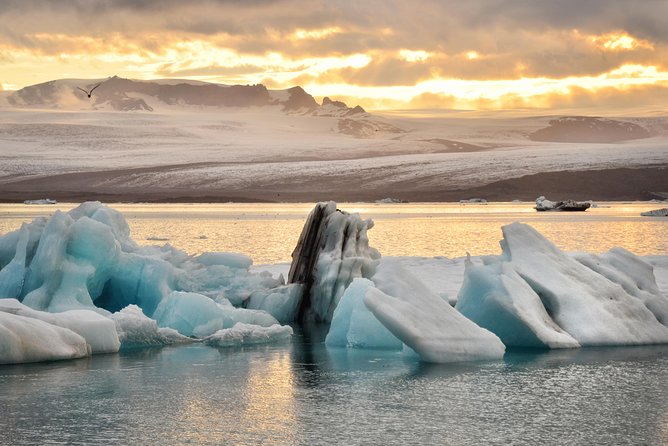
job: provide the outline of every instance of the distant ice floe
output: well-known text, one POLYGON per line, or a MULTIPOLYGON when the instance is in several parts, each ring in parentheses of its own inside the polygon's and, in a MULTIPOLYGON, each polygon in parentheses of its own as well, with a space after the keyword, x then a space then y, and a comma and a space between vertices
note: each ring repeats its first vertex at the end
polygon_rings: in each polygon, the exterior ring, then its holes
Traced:
POLYGON ((660 208, 662 209, 657 209, 641 213, 641 216, 658 217, 668 217, 668 208, 660 208))
POLYGON ((26 204, 31 205, 48 205, 57 204, 57 200, 47 198, 45 199, 26 200, 22 203, 26 204))
POLYGON ((543 196, 539 196, 536 200, 534 209, 538 211, 584 211, 591 207, 597 207, 599 206, 590 201, 580 202, 573 200, 569 200, 553 202, 547 199, 543 196))
POLYGON ((329 329, 324 343, 330 348, 383 349, 434 363, 501 359, 507 347, 574 348, 587 346, 668 343, 668 298, 656 283, 654 265, 661 268, 663 256, 652 260, 652 265, 620 247, 603 254, 566 254, 531 227, 517 222, 503 227, 502 255, 468 259, 384 258, 369 244, 368 233, 374 222, 338 209, 334 202, 318 203, 309 215, 294 252, 287 283, 282 274, 252 269, 252 260, 244 254, 208 252, 194 257, 169 245, 141 247, 132 240, 124 215, 100 203, 90 201, 66 213, 56 211, 50 219, 39 218, 0 238, 0 364, 77 358, 127 349, 199 342, 218 348, 287 341, 294 335, 290 324, 325 324, 329 329))

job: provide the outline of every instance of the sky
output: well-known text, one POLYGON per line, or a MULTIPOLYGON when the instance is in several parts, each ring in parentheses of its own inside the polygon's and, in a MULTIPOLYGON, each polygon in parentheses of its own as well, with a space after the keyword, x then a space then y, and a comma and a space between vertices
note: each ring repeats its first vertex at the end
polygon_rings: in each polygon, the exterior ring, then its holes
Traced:
POLYGON ((609 108, 662 107, 668 101, 668 0, 478 0, 452 1, 420 0, 331 0, 327 1, 261 0, 1 0, 0 5, 0 89, 11 90, 59 78, 104 78, 114 75, 136 79, 192 79, 229 84, 263 84, 274 90, 300 85, 316 97, 328 96, 374 109, 430 108, 503 109, 604 106, 609 108))

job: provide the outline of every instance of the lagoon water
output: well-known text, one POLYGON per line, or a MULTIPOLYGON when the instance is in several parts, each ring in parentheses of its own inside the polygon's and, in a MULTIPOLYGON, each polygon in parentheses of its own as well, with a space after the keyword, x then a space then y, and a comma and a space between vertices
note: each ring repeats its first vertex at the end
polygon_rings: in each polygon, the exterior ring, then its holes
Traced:
MULTIPOLYGON (((74 361, 0 366, 0 444, 454 444, 668 444, 668 345, 630 348, 595 348, 550 352, 511 349, 502 361, 445 365, 423 364, 394 352, 325 349, 322 330, 298 330, 291 344, 219 350, 201 345, 124 352, 74 361)), ((517 220, 531 224, 565 250, 601 252, 618 245, 641 255, 668 255, 668 220, 640 217, 640 212, 660 206, 655 203, 608 203, 584 213, 535 213, 529 203, 477 205, 441 204, 343 204, 339 207, 373 218, 377 226, 370 231, 371 243, 385 255, 461 256, 467 251, 477 255, 499 253, 500 226, 517 220)), ((127 216, 135 239, 144 244, 170 243, 191 253, 219 250, 246 252, 258 263, 287 262, 311 204, 249 205, 194 205, 114 205, 127 216)), ((0 234, 18 228, 21 222, 54 212, 53 206, 0 205, 0 234)))
MULTIPOLYGON (((499 241, 502 237, 501 226, 516 221, 530 224, 565 251, 603 252, 615 246, 622 246, 638 255, 668 255, 668 219, 657 217, 641 217, 640 212, 667 206, 665 203, 633 202, 600 203, 599 207, 576 213, 535 212, 532 202, 520 203, 461 204, 457 203, 414 203, 398 204, 340 203, 339 208, 373 219, 376 225, 369 233, 370 243, 386 256, 428 256, 463 257, 467 251, 474 255, 499 254, 499 241)), ((111 205, 124 214, 130 225, 133 238, 142 245, 159 245, 169 243, 192 254, 208 251, 242 252, 251 256, 256 264, 288 262, 306 218, 314 204, 117 204, 111 205)), ((38 216, 48 216, 58 209, 66 211, 77 205, 64 203, 55 205, 0 204, 0 235, 16 228, 38 216)))
POLYGON ((264 444, 291 445, 369 444, 462 445, 503 444, 628 444, 659 445, 668 443, 668 346, 586 349, 553 352, 509 351, 503 361, 433 366, 402 358, 399 353, 348 351, 344 349, 326 349, 322 343, 299 334, 291 345, 221 350, 198 345, 157 350, 143 350, 56 363, 0 366, 0 443, 5 444, 264 444))

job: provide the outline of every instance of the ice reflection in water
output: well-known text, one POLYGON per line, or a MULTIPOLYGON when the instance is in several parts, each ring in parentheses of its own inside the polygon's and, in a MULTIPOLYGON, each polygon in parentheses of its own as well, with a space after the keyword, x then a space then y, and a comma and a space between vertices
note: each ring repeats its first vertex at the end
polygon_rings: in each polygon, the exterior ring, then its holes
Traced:
MULTIPOLYGON (((341 203, 339 207, 375 220, 376 225, 369 233, 371 244, 387 256, 401 255, 461 257, 468 251, 475 255, 496 254, 500 252, 501 226, 516 221, 529 223, 565 251, 603 252, 615 246, 622 246, 639 255, 668 254, 668 218, 641 217, 639 213, 664 205, 660 203, 601 203, 606 207, 594 208, 582 213, 538 213, 532 209, 532 203, 474 205, 417 203, 413 204, 375 204, 341 203)), ((162 244, 166 241, 146 240, 151 237, 167 238, 170 244, 193 254, 209 251, 227 251, 248 253, 259 264, 289 261, 305 219, 313 204, 114 204, 113 207, 124 213, 131 227, 133 237, 142 245, 162 244)), ((37 216, 51 214, 57 207, 0 204, 0 234, 16 229, 24 222, 37 216)), ((57 205, 64 210, 70 209, 72 205, 57 205)))
POLYGON ((299 333, 292 345, 219 350, 200 345, 97 356, 87 360, 0 367, 0 444, 41 444, 57 442, 76 444, 518 444, 662 444, 668 443, 668 346, 584 349, 552 352, 510 351, 502 361, 441 365, 421 364, 393 352, 325 349, 319 333, 308 336, 299 333))

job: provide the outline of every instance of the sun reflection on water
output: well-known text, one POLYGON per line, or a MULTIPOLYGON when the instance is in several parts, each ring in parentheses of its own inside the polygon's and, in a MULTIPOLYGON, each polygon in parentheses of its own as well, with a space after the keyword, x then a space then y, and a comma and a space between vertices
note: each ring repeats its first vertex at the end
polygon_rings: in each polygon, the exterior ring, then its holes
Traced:
MULTIPOLYGON (((378 204, 340 203, 338 208, 358 213, 364 218, 372 218, 376 224, 369 233, 370 243, 386 256, 396 255, 461 257, 468 251, 476 256, 500 253, 501 226, 517 221, 530 224, 565 251, 603 252, 615 246, 621 246, 639 255, 668 254, 668 218, 640 217, 641 212, 661 207, 662 203, 604 203, 583 213, 538 213, 528 203, 492 203, 488 204, 428 203, 378 204)), ((124 214, 131 228, 133 238, 141 245, 170 244, 193 254, 209 251, 226 251, 247 253, 258 264, 288 262, 313 203, 286 204, 117 204, 111 205, 124 214)), ((29 206, 21 204, 0 204, 0 234, 17 229, 21 223, 31 221, 34 217, 52 214, 56 209, 69 210, 73 204, 59 204, 55 206, 29 206)))

